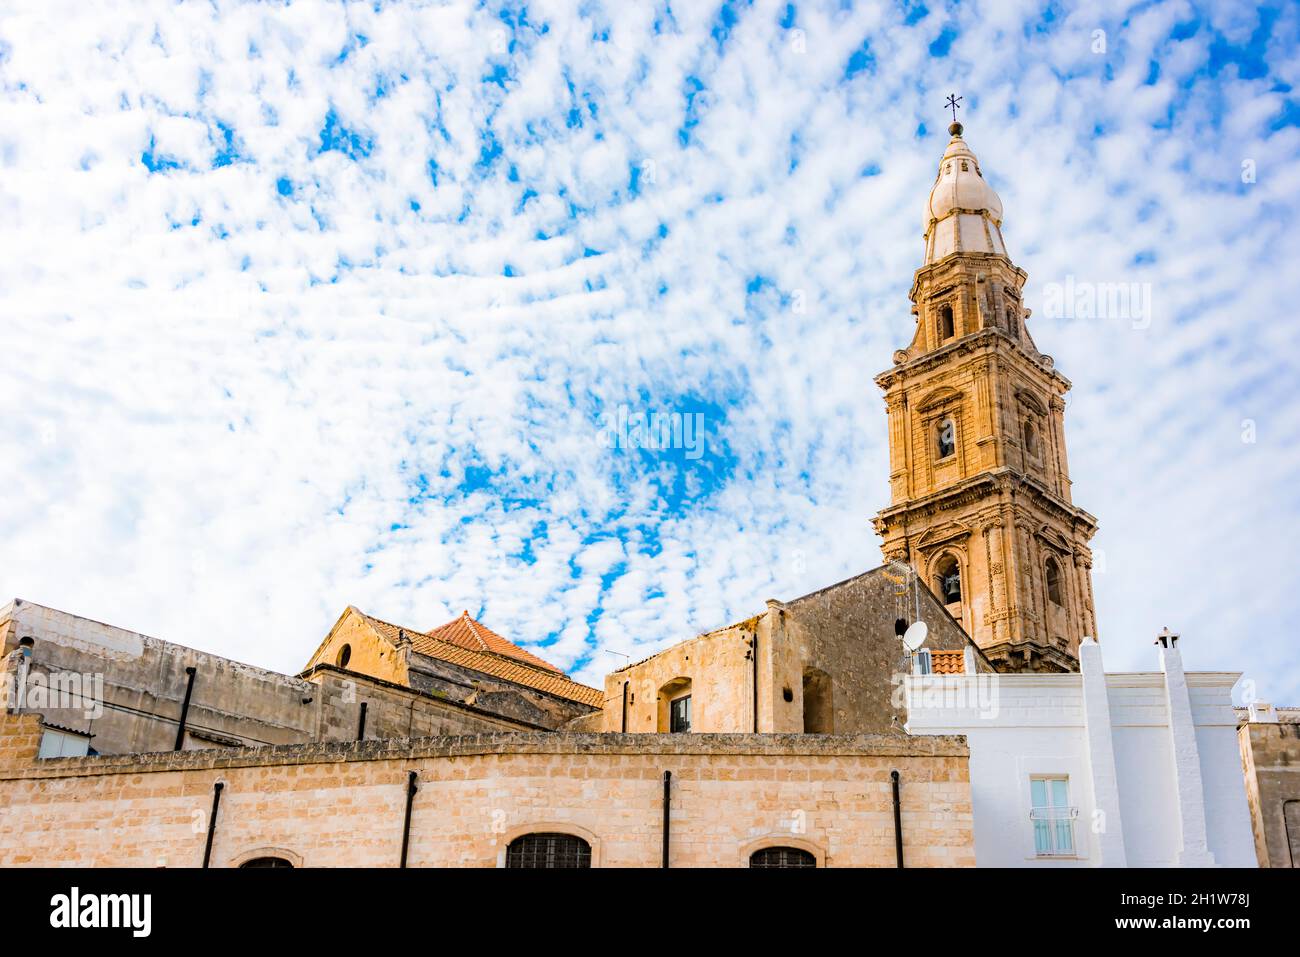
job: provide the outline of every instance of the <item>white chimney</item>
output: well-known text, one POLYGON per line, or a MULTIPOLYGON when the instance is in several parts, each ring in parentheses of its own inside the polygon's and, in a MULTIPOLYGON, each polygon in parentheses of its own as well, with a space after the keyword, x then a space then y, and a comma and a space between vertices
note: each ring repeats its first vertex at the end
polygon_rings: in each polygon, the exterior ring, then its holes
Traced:
POLYGON ((1275 707, 1269 702, 1256 701, 1251 703, 1248 707, 1248 714, 1250 723, 1259 723, 1278 724, 1278 716, 1275 707))

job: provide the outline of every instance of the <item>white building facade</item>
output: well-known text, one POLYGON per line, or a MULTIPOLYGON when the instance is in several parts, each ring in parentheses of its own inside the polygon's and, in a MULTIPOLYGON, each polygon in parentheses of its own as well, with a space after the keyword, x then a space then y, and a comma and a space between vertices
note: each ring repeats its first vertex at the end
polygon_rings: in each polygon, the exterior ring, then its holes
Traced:
POLYGON ((1184 672, 1175 636, 1168 636, 1168 647, 1159 648, 1161 672, 1105 674, 1099 645, 1090 640, 1081 644, 1079 674, 913 675, 906 678, 907 729, 910 734, 964 734, 968 739, 977 867, 1127 867, 1257 866, 1231 695, 1240 673, 1184 672))

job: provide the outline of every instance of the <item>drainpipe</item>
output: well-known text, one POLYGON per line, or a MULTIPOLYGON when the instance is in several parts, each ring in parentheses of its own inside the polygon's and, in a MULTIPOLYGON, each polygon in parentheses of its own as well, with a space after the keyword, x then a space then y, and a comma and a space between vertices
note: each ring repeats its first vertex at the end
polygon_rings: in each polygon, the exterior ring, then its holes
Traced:
POLYGON ((891 771, 893 808, 896 852, 896 868, 904 868, 903 845, 901 824, 900 773, 896 770, 891 771))
POLYGON ((191 666, 184 669, 188 676, 174 748, 175 752, 182 750, 183 746, 188 714, 196 672, 196 668, 191 666))
POLYGON ((623 682, 622 697, 622 733, 627 733, 628 707, 628 701, 629 681, 623 682))
POLYGON ((663 781, 663 815, 662 838, 662 868, 669 869, 670 813, 671 771, 665 771, 663 781))
POLYGON ((214 783, 213 802, 208 824, 202 868, 207 869, 209 865, 215 832, 221 794, 224 787, 222 782, 214 783))
POLYGON ((357 735, 357 740, 360 741, 364 740, 365 729, 368 703, 363 701, 360 706, 360 711, 357 735))
POLYGON ((407 863, 409 844, 410 827, 412 812, 413 799, 418 789, 417 784, 417 772, 413 770, 409 772, 407 793, 406 797, 405 814, 399 868, 407 868, 407 863))

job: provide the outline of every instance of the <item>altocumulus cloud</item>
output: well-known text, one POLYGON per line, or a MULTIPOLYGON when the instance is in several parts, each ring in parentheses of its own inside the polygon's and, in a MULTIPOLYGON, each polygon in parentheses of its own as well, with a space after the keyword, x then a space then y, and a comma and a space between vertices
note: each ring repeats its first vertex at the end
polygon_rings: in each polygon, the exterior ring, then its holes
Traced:
POLYGON ((1300 485, 1295 242, 1287 228, 1300 212, 1297 7, 1170 3, 907 5, 784 4, 136 4, 129 8, 33 2, 11 6, 0 24, 0 409, 0 529, 3 591, 278 669, 296 669, 345 604, 428 628, 466 608, 590 682, 632 657, 873 566, 880 556, 868 519, 888 498, 884 409, 871 377, 912 334, 906 291, 921 257, 920 214, 945 138, 944 95, 965 94, 967 137, 1005 202, 1012 256, 1028 273, 1032 333, 1076 384, 1067 418, 1075 501, 1099 516, 1097 599, 1110 668, 1151 668, 1150 636, 1164 623, 1183 631, 1192 667, 1242 669, 1278 702, 1300 703, 1300 664, 1288 626, 1300 616, 1295 489, 1300 485), (1069 278, 1151 284, 1151 324, 1045 316, 1043 287, 1069 278), (601 428, 618 410, 704 413, 706 454, 607 447, 601 428))

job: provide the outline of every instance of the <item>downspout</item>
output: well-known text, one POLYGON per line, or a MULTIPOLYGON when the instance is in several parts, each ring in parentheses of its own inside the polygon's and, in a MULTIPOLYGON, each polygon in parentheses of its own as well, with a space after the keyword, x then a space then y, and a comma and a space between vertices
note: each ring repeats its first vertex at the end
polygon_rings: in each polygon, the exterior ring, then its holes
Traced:
POLYGON ((903 843, 901 824, 900 779, 900 773, 896 770, 891 771, 894 824, 896 851, 896 868, 904 868, 903 843))
MULTIPOLYGON (((1289 863, 1289 868, 1296 868, 1298 863, 1295 858, 1294 847, 1292 842, 1288 839, 1287 844, 1289 863)), ((1297 803, 1297 799, 1291 799, 1283 802, 1282 808, 1283 814, 1283 823, 1285 828, 1286 822, 1286 812, 1289 805, 1297 803)))
POLYGON ((207 869, 209 865, 215 832, 221 794, 224 787, 223 783, 219 781, 214 784, 213 803, 208 824, 202 868, 207 869))
POLYGON ((360 741, 364 740, 365 729, 368 703, 363 701, 360 706, 360 711, 357 735, 357 740, 360 741))
POLYGON ((401 852, 399 867, 405 869, 407 865, 410 829, 413 801, 415 795, 418 789, 417 784, 417 771, 409 771, 401 852))
POLYGON ((182 750, 192 692, 197 668, 191 666, 184 669, 188 676, 174 748, 175 752, 182 750))
POLYGON ((627 733, 628 705, 628 700, 629 682, 625 680, 623 684, 622 695, 622 725, 621 729, 622 733, 627 733))
POLYGON ((670 818, 671 771, 665 771, 663 781, 663 814, 662 837, 662 868, 669 869, 670 818))

